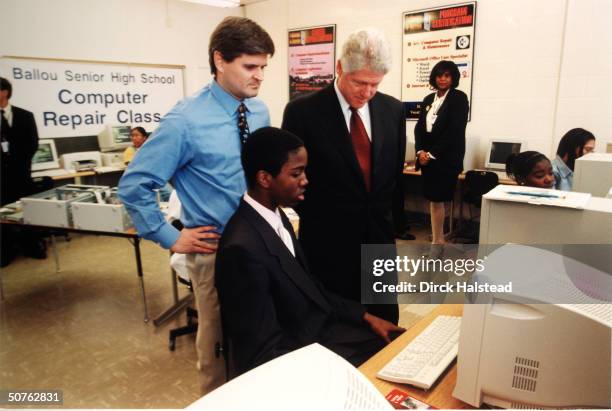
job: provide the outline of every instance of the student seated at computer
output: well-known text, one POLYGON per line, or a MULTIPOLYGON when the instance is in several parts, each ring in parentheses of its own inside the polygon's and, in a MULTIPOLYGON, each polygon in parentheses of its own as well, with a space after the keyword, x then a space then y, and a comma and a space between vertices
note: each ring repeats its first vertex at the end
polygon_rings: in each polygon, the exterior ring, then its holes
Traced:
POLYGON ((560 190, 571 191, 572 187, 574 165, 576 159, 595 150, 595 136, 590 132, 581 128, 575 128, 568 131, 560 140, 555 158, 552 163, 554 175, 556 180, 555 187, 560 190))
POLYGON ((510 154, 506 161, 506 172, 509 178, 513 179, 520 185, 542 188, 553 188, 555 182, 555 178, 550 160, 543 154, 536 151, 527 151, 523 152, 510 154))
POLYGON ((126 165, 131 161, 138 150, 144 143, 148 137, 148 134, 144 128, 139 126, 131 129, 130 133, 130 137, 133 145, 129 147, 124 151, 123 158, 124 162, 126 165))
POLYGON ((225 340, 229 343, 231 360, 235 373, 240 374, 281 355, 315 342, 322 344, 357 366, 381 349, 389 339, 389 332, 399 332, 404 330, 387 321, 367 313, 362 305, 329 292, 310 272, 302 250, 293 232, 291 224, 279 206, 292 206, 303 200, 307 181, 305 173, 307 154, 302 141, 290 132, 270 127, 259 129, 250 136, 243 147, 242 161, 248 188, 237 210, 224 229, 217 253, 215 282, 218 293, 225 340))

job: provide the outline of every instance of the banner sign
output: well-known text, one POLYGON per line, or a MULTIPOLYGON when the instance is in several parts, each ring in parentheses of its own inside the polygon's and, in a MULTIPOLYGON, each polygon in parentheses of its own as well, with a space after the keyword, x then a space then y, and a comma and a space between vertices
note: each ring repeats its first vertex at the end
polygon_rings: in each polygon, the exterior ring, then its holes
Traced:
POLYGON ((288 52, 289 82, 289 96, 290 100, 302 95, 319 90, 334 82, 335 62, 335 25, 330 25, 310 28, 289 30, 288 37, 289 48, 288 52))
POLYGON ((418 119, 421 104, 424 97, 433 92, 429 84, 429 76, 436 63, 442 60, 450 60, 457 64, 461 75, 458 89, 464 91, 471 102, 471 95, 475 33, 476 2, 454 5, 403 13, 403 31, 402 100, 406 106, 407 118, 414 120, 418 119))
POLYGON ((5 57, 0 61, 0 75, 11 82, 13 90, 11 104, 21 107, 34 113, 40 138, 49 138, 97 135, 107 124, 113 125, 142 126, 148 129, 155 129, 162 116, 184 96, 183 75, 183 66, 155 66, 114 63, 19 58, 5 57))

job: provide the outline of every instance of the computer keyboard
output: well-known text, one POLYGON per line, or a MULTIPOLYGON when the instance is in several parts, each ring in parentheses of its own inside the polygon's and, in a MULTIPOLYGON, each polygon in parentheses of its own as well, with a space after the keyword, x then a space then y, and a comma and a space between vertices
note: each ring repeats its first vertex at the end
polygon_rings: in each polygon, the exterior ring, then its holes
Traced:
POLYGON ((461 317, 449 316, 438 316, 433 322, 377 373, 377 377, 388 381, 413 385, 420 388, 429 389, 435 382, 441 374, 457 355, 461 317))

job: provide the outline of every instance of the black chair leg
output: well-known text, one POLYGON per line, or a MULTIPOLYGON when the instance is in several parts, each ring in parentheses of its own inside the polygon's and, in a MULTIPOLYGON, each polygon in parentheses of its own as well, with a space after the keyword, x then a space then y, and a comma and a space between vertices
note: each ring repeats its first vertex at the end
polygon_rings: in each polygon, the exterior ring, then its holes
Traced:
POLYGON ((174 352, 175 346, 176 338, 180 336, 189 334, 196 333, 198 328, 198 323, 192 323, 192 324, 182 327, 170 330, 169 335, 169 350, 174 352))
POLYGON ((234 376, 232 373, 230 362, 230 358, 229 349, 227 341, 222 342, 224 343, 217 342, 215 345, 215 355, 217 359, 222 355, 225 363, 226 378, 226 382, 230 381, 234 376))
POLYGON ((187 307, 186 311, 187 319, 187 325, 189 325, 193 324, 193 319, 197 319, 198 317, 198 311, 190 307, 187 307))
POLYGON ((187 319, 187 325, 182 327, 176 328, 169 331, 169 350, 174 352, 175 348, 176 338, 181 336, 190 334, 197 333, 198 327, 197 322, 194 322, 194 318, 197 319, 198 315, 197 310, 196 310, 188 306, 186 311, 187 319))

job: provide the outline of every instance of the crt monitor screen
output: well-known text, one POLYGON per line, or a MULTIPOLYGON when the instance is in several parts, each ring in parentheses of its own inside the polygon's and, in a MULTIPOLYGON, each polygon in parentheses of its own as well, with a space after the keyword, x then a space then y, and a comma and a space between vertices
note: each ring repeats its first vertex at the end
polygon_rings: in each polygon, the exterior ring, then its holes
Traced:
POLYGON ((521 142, 492 141, 491 144, 489 155, 487 163, 487 167, 498 168, 504 168, 507 158, 513 153, 520 153, 522 144, 521 142))
POLYGON ((32 159, 32 166, 31 168, 33 171, 50 169, 55 168, 59 168, 58 156, 56 151, 55 142, 51 139, 44 139, 39 141, 38 148, 34 155, 32 159))
POLYGON ((130 126, 120 126, 106 125, 102 131, 98 135, 98 143, 101 151, 105 152, 119 150, 123 150, 132 145, 130 137, 130 126))
POLYGON ((130 134, 130 127, 124 126, 115 126, 117 127, 113 127, 113 139, 115 144, 131 143, 130 134))
POLYGON ((53 155, 50 144, 39 144, 39 146, 36 152, 33 157, 32 162, 35 163, 42 163, 46 162, 53 161, 53 155))

